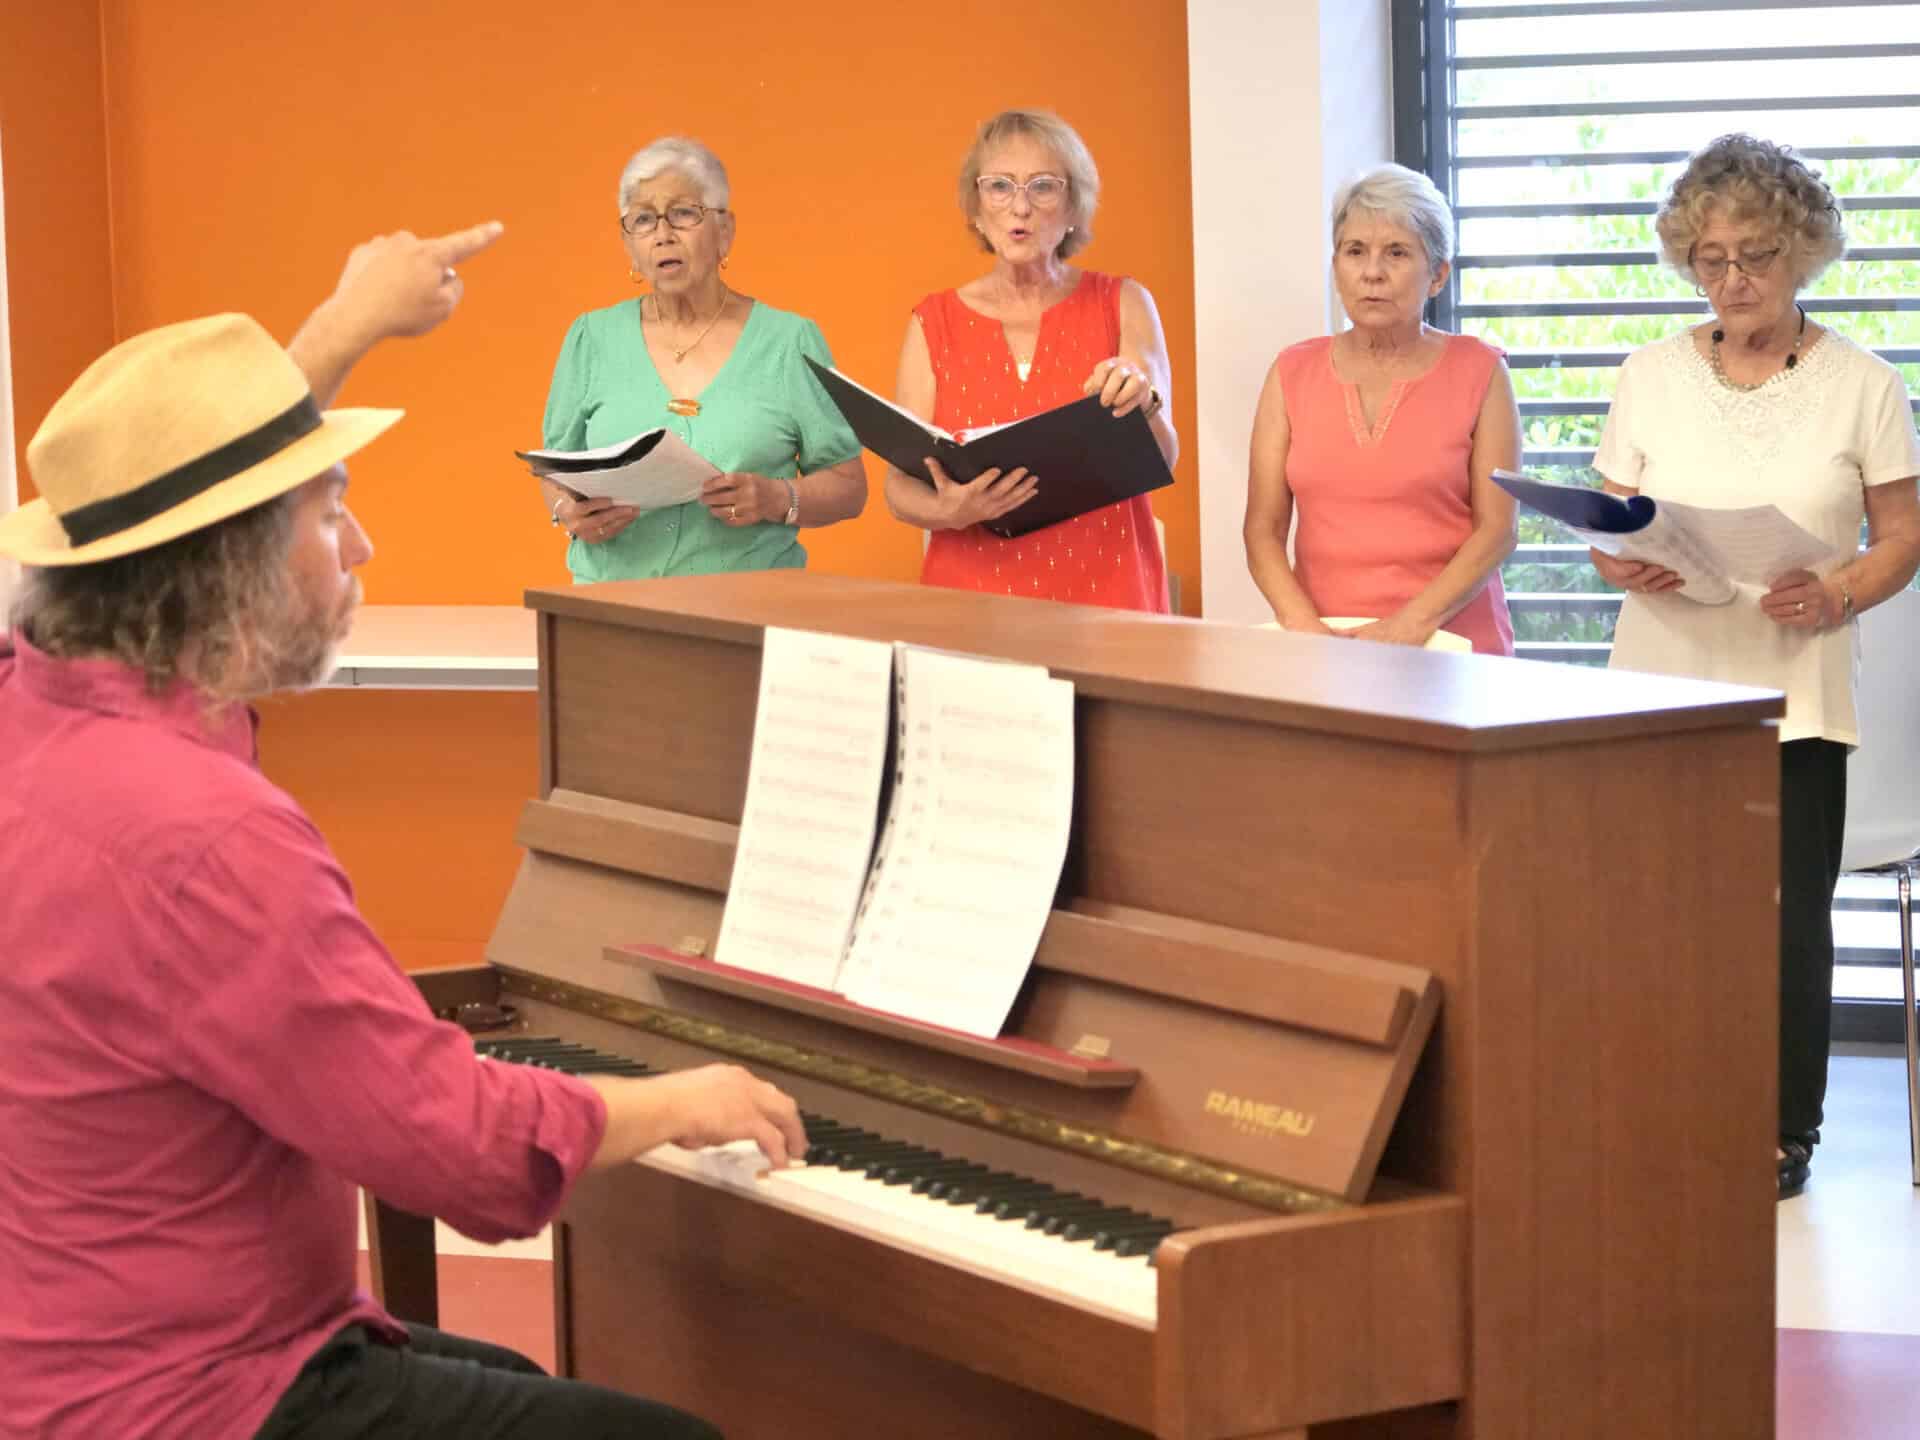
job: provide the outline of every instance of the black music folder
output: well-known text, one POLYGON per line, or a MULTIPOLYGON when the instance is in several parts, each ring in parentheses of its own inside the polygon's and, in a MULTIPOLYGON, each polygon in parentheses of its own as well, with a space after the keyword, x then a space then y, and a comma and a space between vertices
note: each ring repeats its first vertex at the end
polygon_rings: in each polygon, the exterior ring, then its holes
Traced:
POLYGON ((807 361, 865 448, 906 473, 932 484, 925 460, 935 457, 954 480, 966 483, 987 470, 1026 467, 1040 482, 1035 497, 984 527, 1010 539, 1174 483, 1173 476, 1143 414, 1137 409, 1116 420, 1094 395, 1014 422, 954 436, 807 356, 807 361))

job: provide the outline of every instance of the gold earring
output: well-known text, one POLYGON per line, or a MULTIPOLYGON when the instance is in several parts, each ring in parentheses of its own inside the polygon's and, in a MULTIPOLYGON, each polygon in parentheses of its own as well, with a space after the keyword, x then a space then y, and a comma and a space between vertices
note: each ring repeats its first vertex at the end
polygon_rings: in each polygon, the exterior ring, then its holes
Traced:
POLYGON ((644 283, 643 277, 639 271, 637 265, 630 265, 629 270, 629 277, 631 282, 636 285, 640 285, 644 283))
POLYGON ((719 269, 726 270, 728 263, 728 257, 723 256, 719 263, 719 269))

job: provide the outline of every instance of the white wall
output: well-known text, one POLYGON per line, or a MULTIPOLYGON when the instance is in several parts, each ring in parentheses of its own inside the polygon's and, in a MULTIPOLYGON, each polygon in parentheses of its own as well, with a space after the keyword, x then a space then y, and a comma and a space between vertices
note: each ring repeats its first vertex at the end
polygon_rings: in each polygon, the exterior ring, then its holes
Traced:
POLYGON ((1356 171, 1392 158, 1388 0, 1189 0, 1189 73, 1194 209, 1197 431, 1204 616, 1215 621, 1268 620, 1270 613, 1247 573, 1241 536, 1248 446, 1255 404, 1272 358, 1288 343, 1325 333, 1333 322, 1327 218, 1333 191, 1356 171))

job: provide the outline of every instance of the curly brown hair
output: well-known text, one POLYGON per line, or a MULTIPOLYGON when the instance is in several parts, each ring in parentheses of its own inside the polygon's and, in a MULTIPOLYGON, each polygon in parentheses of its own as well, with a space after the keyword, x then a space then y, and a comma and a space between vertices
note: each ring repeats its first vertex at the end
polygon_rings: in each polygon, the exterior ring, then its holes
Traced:
POLYGON ((1846 238, 1840 201, 1822 179, 1788 148, 1739 132, 1720 137, 1696 152, 1669 190, 1655 220, 1664 259, 1689 281, 1698 283, 1690 261, 1700 233, 1715 214, 1768 226, 1779 236, 1799 290, 1845 253, 1846 238))
POLYGON ((269 621, 287 612, 291 588, 287 565, 297 490, 157 547, 93 564, 27 568, 12 607, 12 622, 39 649, 61 658, 110 657, 144 673, 149 692, 158 695, 180 680, 196 688, 213 709, 261 693, 261 679, 279 673, 277 627, 269 621))

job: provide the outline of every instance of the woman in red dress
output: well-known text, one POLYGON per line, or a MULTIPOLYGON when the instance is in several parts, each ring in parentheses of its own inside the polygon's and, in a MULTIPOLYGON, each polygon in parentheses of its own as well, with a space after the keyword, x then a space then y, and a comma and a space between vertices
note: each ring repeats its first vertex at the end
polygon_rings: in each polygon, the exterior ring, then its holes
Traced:
MULTIPOLYGON (((1091 155, 1070 125, 1046 112, 1012 110, 983 124, 960 174, 960 200, 968 222, 995 263, 987 275, 922 300, 909 319, 896 394, 902 406, 952 433, 1006 423, 1097 393, 1116 418, 1142 409, 1169 464, 1178 452, 1168 406, 1170 384, 1164 335, 1150 292, 1135 281, 1071 267, 1066 260, 1089 242, 1100 182, 1091 155)), ((1168 608, 1165 565, 1149 501, 1139 496, 1009 540, 982 527, 1028 500, 1047 479, 1019 469, 986 472, 967 484, 956 483, 930 458, 933 485, 890 468, 884 490, 893 515, 930 533, 921 580, 930 584, 1165 613, 1168 608)))

